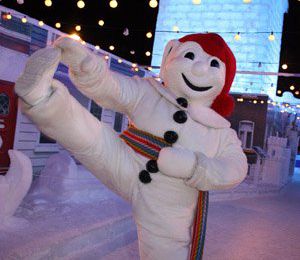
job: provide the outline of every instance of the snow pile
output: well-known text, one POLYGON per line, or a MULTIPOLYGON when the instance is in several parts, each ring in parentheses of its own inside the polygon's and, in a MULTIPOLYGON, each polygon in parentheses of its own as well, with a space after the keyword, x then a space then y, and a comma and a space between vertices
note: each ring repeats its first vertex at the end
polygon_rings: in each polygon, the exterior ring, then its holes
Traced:
POLYGON ((21 226, 25 223, 21 218, 17 218, 13 217, 16 210, 19 206, 28 191, 32 181, 32 167, 30 159, 22 153, 18 151, 13 150, 9 150, 9 155, 11 162, 10 168, 9 169, 5 176, 0 176, 0 230, 12 227, 17 227, 21 226))
POLYGON ((32 191, 32 198, 37 202, 47 201, 50 202, 63 202, 72 201, 76 203, 85 203, 95 199, 99 200, 103 200, 107 198, 104 192, 98 189, 102 185, 91 173, 87 171, 81 166, 78 167, 70 155, 66 152, 62 152, 57 154, 56 154, 49 157, 44 168, 41 172, 40 176, 34 184, 32 191))

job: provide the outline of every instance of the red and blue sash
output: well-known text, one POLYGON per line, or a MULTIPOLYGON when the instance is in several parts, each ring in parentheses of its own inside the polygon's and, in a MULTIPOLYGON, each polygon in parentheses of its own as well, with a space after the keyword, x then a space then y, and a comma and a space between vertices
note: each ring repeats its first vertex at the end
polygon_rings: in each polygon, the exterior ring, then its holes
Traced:
MULTIPOLYGON (((173 146, 162 138, 156 136, 144 131, 138 129, 133 126, 131 126, 121 134, 120 138, 135 151, 140 154, 148 158, 153 160, 157 160, 159 153, 162 148, 173 146)), ((207 220, 208 200, 208 191, 199 191, 197 207, 194 220, 192 241, 191 245, 190 260, 198 260, 202 259, 204 243, 205 242, 206 224, 207 220)))

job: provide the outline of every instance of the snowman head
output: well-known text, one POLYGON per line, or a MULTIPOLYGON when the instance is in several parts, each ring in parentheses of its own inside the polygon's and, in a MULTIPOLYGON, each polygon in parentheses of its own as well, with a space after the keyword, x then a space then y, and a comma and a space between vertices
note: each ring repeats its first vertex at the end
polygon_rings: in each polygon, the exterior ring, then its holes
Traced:
POLYGON ((229 115, 233 109, 233 100, 228 94, 231 85, 235 75, 236 69, 236 61, 232 52, 226 43, 219 35, 212 33, 196 34, 188 35, 178 40, 171 40, 165 48, 161 67, 160 76, 166 86, 178 97, 185 97, 189 102, 189 104, 195 104, 210 107, 223 116, 229 115))

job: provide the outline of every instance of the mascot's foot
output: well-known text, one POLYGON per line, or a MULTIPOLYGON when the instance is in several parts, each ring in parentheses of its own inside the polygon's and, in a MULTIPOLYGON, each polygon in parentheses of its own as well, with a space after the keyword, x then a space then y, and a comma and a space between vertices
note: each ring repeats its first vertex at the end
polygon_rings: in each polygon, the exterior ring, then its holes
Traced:
POLYGON ((91 60, 91 55, 86 47, 85 47, 79 42, 68 37, 62 37, 60 38, 54 42, 54 46, 62 51, 62 59, 61 61, 71 69, 73 73, 77 74, 81 72, 86 72, 85 69, 85 63, 89 63, 88 60, 91 60))
POLYGON ((51 94, 51 86, 53 77, 61 58, 61 52, 58 48, 48 47, 47 48, 41 49, 35 52, 29 59, 27 63, 23 73, 17 81, 15 87, 15 91, 24 101, 30 105, 34 106, 47 97, 51 94))

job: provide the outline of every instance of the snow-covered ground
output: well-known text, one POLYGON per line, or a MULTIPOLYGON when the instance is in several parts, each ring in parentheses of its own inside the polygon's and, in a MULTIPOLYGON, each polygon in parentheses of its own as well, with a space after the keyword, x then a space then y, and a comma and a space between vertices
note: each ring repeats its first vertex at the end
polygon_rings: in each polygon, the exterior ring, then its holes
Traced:
MULTIPOLYGON (((289 260, 300 260, 300 254, 300 168, 297 168, 294 177, 293 182, 289 184, 277 195, 254 198, 250 198, 228 201, 211 202, 209 208, 208 223, 205 248, 203 259, 212 260, 280 260, 284 259, 289 260)), ((136 243, 127 246, 112 253, 105 258, 106 260, 125 259, 137 259, 138 244, 136 243), (135 256, 131 258, 126 258, 126 256, 135 256)))
MULTIPOLYGON (((87 172, 80 168, 74 174, 69 173, 66 177, 64 185, 57 190, 56 189, 58 175, 52 176, 52 181, 47 181, 47 173, 37 187, 34 186, 17 211, 15 216, 27 220, 27 225, 13 229, 0 230, 0 259, 76 259, 135 260, 139 259, 136 231, 132 217, 130 205, 108 190, 97 180, 87 172)), ((300 259, 300 169, 298 168, 292 183, 288 184, 285 188, 271 196, 263 196, 223 201, 211 201, 209 208, 207 234, 204 255, 204 259, 226 259, 230 260, 241 259, 300 259)), ((66 171, 63 167, 60 171, 66 171)))

